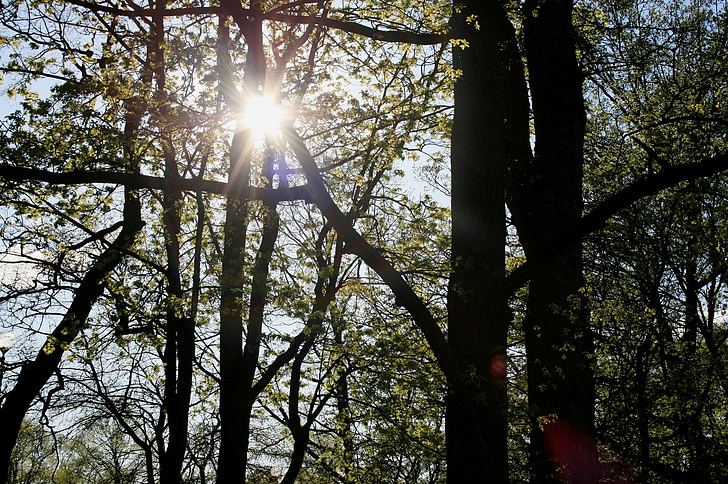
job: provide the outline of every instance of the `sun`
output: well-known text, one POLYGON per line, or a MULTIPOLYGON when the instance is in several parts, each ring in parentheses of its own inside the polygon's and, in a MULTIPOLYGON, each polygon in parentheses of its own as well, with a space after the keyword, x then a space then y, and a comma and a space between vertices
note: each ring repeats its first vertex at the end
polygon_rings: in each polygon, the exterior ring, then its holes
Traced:
POLYGON ((242 114, 241 120, 243 128, 253 130, 255 136, 275 135, 279 133, 281 128, 285 113, 283 106, 270 96, 251 96, 248 100, 247 105, 242 114))

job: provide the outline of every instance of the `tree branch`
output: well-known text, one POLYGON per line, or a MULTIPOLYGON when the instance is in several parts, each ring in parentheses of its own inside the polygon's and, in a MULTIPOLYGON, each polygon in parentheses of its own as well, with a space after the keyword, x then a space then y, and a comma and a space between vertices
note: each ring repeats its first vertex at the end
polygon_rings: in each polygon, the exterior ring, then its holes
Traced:
POLYGON ((396 269, 354 229, 350 220, 341 211, 329 194, 316 164, 308 149, 293 127, 289 125, 283 129, 289 142, 306 176, 313 201, 344 241, 349 252, 355 254, 377 273, 394 294, 399 303, 408 310, 415 323, 422 331, 447 380, 453 384, 460 383, 461 370, 458 362, 451 350, 442 331, 426 306, 396 269))
POLYGON ((191 7, 172 9, 158 9, 160 10, 146 9, 128 10, 115 7, 100 5, 96 3, 82 0, 67 0, 67 3, 86 8, 95 12, 102 12, 124 17, 149 17, 153 16, 178 17, 187 15, 218 14, 223 10, 219 7, 191 7))
POLYGON ((535 272, 545 264, 552 260, 564 249, 580 241, 585 237, 604 227, 607 220, 632 204, 648 196, 654 195, 665 189, 673 187, 682 182, 710 176, 728 170, 728 154, 719 154, 703 161, 667 167, 659 173, 642 177, 610 197, 602 201, 576 223, 566 229, 545 245, 541 252, 518 267, 507 277, 504 286, 504 293, 512 294, 529 280, 535 272))
POLYGON ((313 16, 295 15, 290 15, 278 13, 265 14, 264 19, 278 21, 291 24, 314 24, 364 36, 378 41, 424 45, 440 44, 448 40, 448 34, 426 33, 419 33, 410 31, 394 30, 382 30, 343 20, 313 16))
MULTIPOLYGON (((39 181, 54 185, 75 185, 96 183, 121 185, 134 189, 165 189, 168 181, 164 178, 138 174, 104 171, 85 171, 77 170, 66 172, 55 172, 41 169, 20 167, 0 163, 0 178, 13 182, 26 181, 39 181)), ((308 188, 304 186, 272 189, 247 186, 243 187, 235 187, 228 183, 198 178, 182 178, 178 180, 181 191, 204 192, 214 194, 229 194, 233 192, 239 192, 249 199, 273 203, 283 201, 302 200, 313 204, 308 188)))
MULTIPOLYGON (((448 38, 447 34, 423 33, 395 30, 382 30, 347 21, 314 16, 292 15, 280 13, 268 13, 263 15, 263 19, 292 24, 314 24, 368 37, 372 39, 387 42, 407 43, 422 45, 430 45, 444 43, 448 38)), ((129 10, 101 5, 83 0, 68 0, 69 3, 97 12, 102 12, 125 17, 149 17, 153 16, 176 17, 189 15, 220 14, 227 10, 221 7, 189 7, 185 8, 153 10, 149 9, 139 10, 129 10)), ((252 13, 251 9, 235 8, 236 20, 242 16, 250 17, 252 13)))

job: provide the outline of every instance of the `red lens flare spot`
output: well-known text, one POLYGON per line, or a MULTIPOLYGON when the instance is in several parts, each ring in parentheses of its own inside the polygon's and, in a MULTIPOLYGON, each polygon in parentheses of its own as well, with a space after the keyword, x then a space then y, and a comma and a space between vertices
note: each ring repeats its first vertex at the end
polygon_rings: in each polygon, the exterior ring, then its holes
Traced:
POLYGON ((497 379, 505 379, 506 377, 507 364, 505 356, 501 354, 496 354, 491 361, 491 366, 490 370, 492 378, 497 379))

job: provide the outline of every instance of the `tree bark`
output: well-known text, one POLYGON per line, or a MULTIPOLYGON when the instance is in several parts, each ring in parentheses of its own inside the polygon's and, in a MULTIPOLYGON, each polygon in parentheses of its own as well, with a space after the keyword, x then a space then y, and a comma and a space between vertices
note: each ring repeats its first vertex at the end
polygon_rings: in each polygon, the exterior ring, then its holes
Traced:
MULTIPOLYGON (((243 275, 247 231, 248 201, 231 193, 227 200, 222 274, 220 278, 221 293, 220 312, 220 405, 221 439, 217 473, 217 483, 244 482, 246 459, 247 438, 244 415, 245 389, 238 383, 243 367, 243 298, 244 294, 243 275)), ((230 176, 234 183, 248 185, 250 163, 235 162, 248 138, 250 133, 238 132, 234 137, 231 152, 230 176)))
POLYGON ((519 140, 526 140, 520 156, 528 156, 528 101, 524 75, 513 27, 502 5, 496 0, 460 2, 452 21, 452 37, 466 40, 467 46, 453 46, 454 67, 462 73, 455 84, 455 109, 452 139, 452 271, 448 295, 448 342, 463 371, 458 380, 450 381, 446 415, 447 465, 447 482, 508 482, 507 436, 506 351, 508 329, 511 319, 508 303, 509 294, 504 293, 506 230, 506 181, 509 165, 518 154, 519 140))
MULTIPOLYGON (((530 280, 525 330, 529 403, 532 413, 530 458, 535 482, 597 482, 600 472, 594 437, 594 385, 590 361, 593 345, 585 304, 580 292, 583 285, 581 240, 565 241, 558 255, 540 267, 530 280)), ((532 166, 522 179, 528 189, 519 192, 520 200, 514 204, 514 218, 527 258, 538 263, 550 240, 581 220, 585 118, 582 88, 583 77, 577 64, 572 16, 573 4, 569 1, 542 1, 528 0, 523 5, 524 32, 535 135, 535 155, 532 166)))
MULTIPOLYGON (((250 405, 247 401, 248 391, 239 381, 244 369, 243 348, 243 311, 244 279, 243 275, 247 234, 248 200, 245 196, 245 190, 250 184, 251 144, 251 130, 244 129, 236 131, 231 144, 228 183, 232 186, 226 201, 226 217, 224 227, 224 249, 220 287, 221 291, 220 314, 220 407, 221 437, 217 473, 217 483, 234 483, 245 482, 248 440, 246 411, 250 405)), ((244 34, 248 49, 244 82, 245 92, 256 93, 263 84, 265 66, 262 48, 262 20, 248 22, 242 11, 241 3, 234 1, 224 1, 221 5, 236 22, 244 34)), ((225 16, 222 15, 218 32, 218 58, 222 92, 226 103, 233 108, 240 108, 242 101, 234 87, 232 69, 228 52, 230 41, 225 16)))

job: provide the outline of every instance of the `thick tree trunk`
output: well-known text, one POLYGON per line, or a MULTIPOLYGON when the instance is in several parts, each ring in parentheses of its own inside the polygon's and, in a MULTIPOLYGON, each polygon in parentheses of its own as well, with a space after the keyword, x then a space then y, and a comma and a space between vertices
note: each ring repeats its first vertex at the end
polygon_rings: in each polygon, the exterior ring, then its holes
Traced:
MULTIPOLYGON (((244 482, 247 454, 247 446, 246 417, 242 414, 247 410, 245 401, 246 389, 238 383, 243 370, 243 298, 244 294, 243 275, 247 231, 248 201, 242 197, 230 193, 227 200, 223 262, 220 280, 221 292, 220 315, 220 405, 221 439, 217 473, 217 483, 244 482)), ((249 139, 249 133, 242 131, 235 134, 231 149, 230 182, 244 186, 249 185, 250 167, 249 160, 243 160, 243 150, 249 139)))
MULTIPOLYGON (((217 483, 236 483, 245 482, 248 444, 249 420, 252 403, 249 399, 250 390, 241 380, 246 363, 243 354, 243 310, 244 280, 243 275, 247 232, 248 200, 241 194, 250 184, 251 148, 251 130, 237 130, 231 143, 228 181, 233 188, 227 195, 223 262, 220 280, 221 291, 220 314, 220 405, 221 439, 217 473, 217 483)), ((262 19, 260 14, 251 16, 256 20, 248 21, 240 3, 233 0, 226 0, 220 4, 234 20, 243 33, 248 46, 244 82, 244 91, 248 96, 257 94, 264 86, 266 68, 262 44, 262 19)), ((228 52, 230 40, 225 20, 222 16, 218 34, 218 49, 221 90, 227 104, 233 108, 239 108, 243 104, 234 87, 232 68, 228 52)), ((251 10, 259 13, 261 9, 260 1, 252 1, 251 10)))
POLYGON ((455 86, 455 109, 452 139, 452 272, 448 296, 449 344, 463 371, 458 381, 449 381, 450 386, 446 412, 447 478, 449 483, 508 482, 507 436, 506 355, 507 334, 511 318, 508 306, 508 294, 504 294, 506 227, 506 181, 508 166, 515 153, 519 138, 528 148, 528 101, 523 72, 513 27, 499 1, 465 1, 452 19, 453 38, 466 40, 467 45, 454 43, 454 67, 462 72, 455 86))
POLYGON ((581 244, 566 245, 557 258, 547 262, 541 257, 553 243, 554 237, 581 218, 582 149, 585 122, 580 73, 576 60, 570 2, 527 2, 524 7, 524 29, 536 143, 535 158, 531 152, 528 113, 528 94, 515 32, 504 6, 498 1, 460 2, 453 19, 453 38, 467 41, 464 50, 455 45, 455 68, 462 70, 455 89, 455 112, 452 142, 453 273, 449 296, 449 339, 453 352, 460 357, 464 380, 451 389, 447 424, 449 482, 507 481, 506 453, 505 388, 500 390, 497 369, 505 347, 508 324, 507 295, 502 290, 506 218, 504 207, 506 198, 530 264, 539 268, 531 281, 526 327, 529 379, 529 401, 533 410, 532 463, 536 482, 557 479, 556 466, 570 466, 562 477, 589 480, 599 470, 593 438, 593 386, 590 368, 591 337, 579 293, 582 283, 581 244))
MULTIPOLYGON (((533 415, 531 434, 531 461, 535 482, 596 482, 600 472, 593 432, 594 385, 590 362, 593 344, 585 306, 579 290, 583 287, 581 242, 564 241, 564 247, 556 258, 540 267, 530 282, 525 330, 529 402, 533 415)), ((585 122, 582 88, 583 78, 576 60, 574 30, 572 26, 572 4, 568 1, 529 1, 524 4, 524 31, 535 132, 535 158, 528 177, 528 189, 514 217, 528 260, 537 264, 547 245, 561 232, 581 218, 582 200, 583 145, 585 122)))

